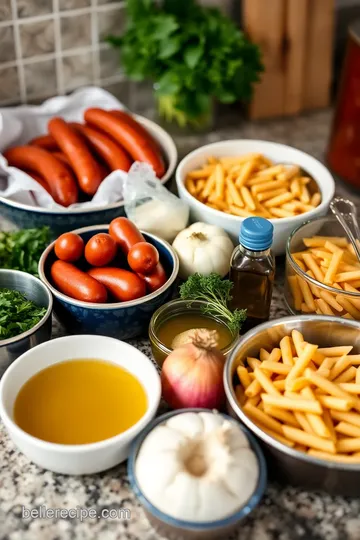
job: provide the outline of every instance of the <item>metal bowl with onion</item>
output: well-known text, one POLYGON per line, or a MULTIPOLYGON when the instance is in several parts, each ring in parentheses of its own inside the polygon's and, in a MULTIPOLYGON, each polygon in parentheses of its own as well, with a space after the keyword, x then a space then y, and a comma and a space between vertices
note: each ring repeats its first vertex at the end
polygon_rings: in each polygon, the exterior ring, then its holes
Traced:
POLYGON ((37 278, 27 273, 18 270, 0 269, 0 289, 4 288, 18 291, 25 295, 27 299, 32 301, 39 306, 46 308, 46 312, 44 316, 34 327, 11 338, 3 340, 0 339, 0 377, 11 363, 28 350, 37 345, 51 339, 53 299, 50 290, 37 278))
POLYGON ((350 496, 360 496, 360 464, 334 462, 314 457, 285 445, 265 432, 246 415, 237 401, 234 389, 234 383, 236 379, 236 368, 249 356, 256 356, 261 348, 269 349, 275 347, 283 337, 291 334, 292 330, 299 330, 303 335, 305 340, 326 347, 345 345, 353 345, 352 354, 360 354, 360 323, 356 321, 326 316, 303 315, 283 318, 265 323, 255 328, 244 335, 228 359, 224 371, 224 382, 228 408, 231 415, 237 418, 242 422, 261 440, 263 448, 269 461, 269 471, 273 471, 273 475, 276 479, 290 484, 323 491, 333 494, 340 494, 350 496))

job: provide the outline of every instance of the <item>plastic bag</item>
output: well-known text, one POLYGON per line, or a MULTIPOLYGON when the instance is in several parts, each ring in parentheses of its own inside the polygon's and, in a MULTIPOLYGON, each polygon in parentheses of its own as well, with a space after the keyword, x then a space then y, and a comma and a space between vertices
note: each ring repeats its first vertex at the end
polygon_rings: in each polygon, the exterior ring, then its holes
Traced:
POLYGON ((178 233, 186 227, 189 217, 189 208, 187 204, 166 189, 157 179, 153 170, 148 164, 136 162, 131 168, 124 183, 123 190, 125 209, 128 218, 136 224, 138 228, 147 232, 152 233, 169 242, 173 241, 178 233))

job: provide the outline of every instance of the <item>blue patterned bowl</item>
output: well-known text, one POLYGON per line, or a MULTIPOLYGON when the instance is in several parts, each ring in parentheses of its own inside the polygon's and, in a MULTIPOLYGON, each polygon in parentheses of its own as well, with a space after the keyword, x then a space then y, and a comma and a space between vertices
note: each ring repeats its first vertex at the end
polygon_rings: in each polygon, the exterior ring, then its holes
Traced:
MULTIPOLYGON (((55 237, 64 232, 70 231, 75 228, 84 227, 91 225, 99 225, 111 222, 114 218, 125 215, 124 205, 123 201, 118 202, 97 208, 78 208, 59 212, 55 210, 29 206, 0 196, 0 216, 5 218, 12 222, 20 228, 28 228, 48 226, 55 237)), ((164 184, 173 176, 177 162, 178 156, 176 147, 174 141, 166 131, 154 122, 141 116, 134 115, 138 122, 143 125, 159 144, 163 151, 164 156, 168 166, 165 174, 160 181, 164 184)))
MULTIPOLYGON (((179 262, 176 253, 167 242, 151 234, 143 232, 144 238, 158 249, 161 261, 169 278, 167 282, 158 290, 139 299, 126 302, 99 304, 80 301, 71 298, 61 293, 53 286, 50 274, 51 265, 56 259, 54 251, 54 242, 48 246, 41 256, 39 263, 39 277, 50 289, 54 297, 54 311, 57 317, 69 333, 76 334, 99 334, 117 338, 123 340, 132 338, 142 335, 147 335, 149 323, 152 315, 158 308, 172 297, 179 268, 179 262)), ((94 235, 100 232, 108 232, 109 225, 101 225, 82 228, 71 231, 80 235, 86 243, 94 235)))

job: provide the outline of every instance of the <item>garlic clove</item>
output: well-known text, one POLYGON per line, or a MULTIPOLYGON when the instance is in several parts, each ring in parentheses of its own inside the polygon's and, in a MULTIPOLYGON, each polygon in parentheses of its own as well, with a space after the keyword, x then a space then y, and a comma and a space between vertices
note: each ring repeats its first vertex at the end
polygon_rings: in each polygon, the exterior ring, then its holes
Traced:
POLYGON ((197 519, 203 521, 211 521, 224 518, 237 510, 240 506, 239 500, 237 496, 229 490, 225 483, 220 481, 215 482, 209 481, 203 481, 199 483, 199 498, 201 502, 196 513, 197 519))
POLYGON ((169 507, 171 504, 172 511, 172 515, 180 519, 194 521, 198 520, 198 509, 200 504, 198 487, 199 483, 198 479, 181 470, 172 483, 167 487, 163 493, 163 498, 167 500, 166 506, 169 507))
POLYGON ((159 453, 159 448, 161 448, 163 452, 173 450, 177 450, 182 443, 183 445, 184 439, 182 433, 171 429, 167 426, 163 425, 164 426, 159 426, 156 430, 152 431, 146 438, 141 447, 139 454, 150 455, 159 453))
POLYGON ((224 424, 224 420, 220 414, 215 414, 212 412, 206 413, 208 412, 202 412, 198 414, 201 418, 203 423, 203 432, 205 435, 213 431, 218 427, 220 427, 224 424))
POLYGON ((139 454, 136 464, 136 476, 143 479, 142 489, 147 497, 152 501, 163 496, 164 491, 174 480, 179 471, 179 465, 176 452, 172 451, 165 452, 161 451, 157 454, 143 457, 139 454))
POLYGON ((231 452, 232 453, 239 449, 245 448, 249 448, 249 444, 248 440, 246 436, 243 432, 239 430, 229 429, 227 433, 227 437, 226 438, 227 444, 231 452))
POLYGON ((229 490, 235 495, 239 505, 240 506, 244 505, 255 491, 258 480, 258 467, 256 458, 253 452, 248 447, 234 453, 234 459, 227 469, 225 480, 229 490))
POLYGON ((171 418, 167 421, 167 426, 182 433, 184 436, 192 438, 197 436, 203 432, 203 423, 200 415, 196 413, 188 412, 180 415, 176 415, 171 418))

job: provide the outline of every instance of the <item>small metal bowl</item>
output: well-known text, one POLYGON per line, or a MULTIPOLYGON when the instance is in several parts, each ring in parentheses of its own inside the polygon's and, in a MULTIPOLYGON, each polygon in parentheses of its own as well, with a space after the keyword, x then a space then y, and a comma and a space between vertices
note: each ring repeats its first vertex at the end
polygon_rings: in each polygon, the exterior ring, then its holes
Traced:
MULTIPOLYGON (((176 415, 186 412, 212 412, 207 409, 199 408, 191 408, 172 411, 154 419, 133 442, 128 461, 128 474, 130 485, 141 504, 150 523, 159 534, 171 540, 223 540, 239 528, 242 520, 251 513, 260 502, 267 487, 267 468, 263 454, 256 440, 244 427, 240 426, 246 436, 258 462, 259 468, 259 478, 255 490, 247 502, 237 511, 223 519, 209 522, 191 522, 174 518, 155 507, 145 496, 137 480, 135 470, 136 460, 142 444, 155 427, 176 415)), ((230 421, 235 422, 226 415, 222 415, 230 421)))
POLYGON ((321 490, 333 494, 340 494, 350 496, 360 496, 360 464, 347 464, 319 459, 285 445, 276 440, 261 429, 243 412, 236 399, 234 388, 234 381, 237 377, 236 368, 249 356, 256 356, 261 348, 270 349, 278 346, 280 340, 285 336, 291 334, 292 330, 299 330, 304 336, 305 340, 323 346, 353 345, 352 354, 360 354, 360 322, 334 317, 315 315, 299 316, 287 317, 262 324, 245 334, 227 360, 224 371, 224 383, 229 413, 245 424, 262 442, 263 449, 269 461, 269 469, 277 480, 311 489, 321 490))
POLYGON ((4 269, 0 269, 0 289, 5 288, 18 291, 24 294, 27 298, 35 303, 39 306, 45 307, 47 310, 43 318, 32 328, 14 337, 4 340, 0 340, 0 378, 9 365, 17 358, 25 352, 35 346, 50 339, 52 328, 52 315, 53 301, 51 293, 47 287, 37 278, 27 273, 21 271, 4 269))

